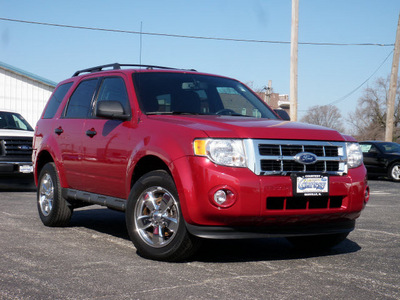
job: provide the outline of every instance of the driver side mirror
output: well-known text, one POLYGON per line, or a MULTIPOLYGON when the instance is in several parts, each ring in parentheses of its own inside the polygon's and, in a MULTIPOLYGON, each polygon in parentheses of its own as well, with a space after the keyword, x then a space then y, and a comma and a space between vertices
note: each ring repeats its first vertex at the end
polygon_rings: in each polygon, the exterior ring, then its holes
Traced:
POLYGON ((103 101, 97 102, 96 109, 96 116, 108 119, 115 119, 122 120, 124 121, 129 119, 130 115, 129 114, 125 114, 124 109, 122 105, 119 101, 109 100, 105 101, 103 101))

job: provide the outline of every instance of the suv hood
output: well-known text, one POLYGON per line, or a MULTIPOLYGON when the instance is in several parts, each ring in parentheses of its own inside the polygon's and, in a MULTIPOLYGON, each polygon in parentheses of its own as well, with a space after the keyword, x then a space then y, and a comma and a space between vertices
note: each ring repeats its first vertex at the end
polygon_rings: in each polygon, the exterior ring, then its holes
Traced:
POLYGON ((192 115, 150 115, 149 119, 161 121, 202 131, 210 137, 217 138, 242 138, 265 139, 311 140, 319 140, 342 141, 347 139, 335 130, 319 126, 309 124, 279 120, 259 119, 245 117, 219 116, 208 115, 204 116, 192 115))
POLYGON ((21 130, 7 129, 0 129, 0 136, 5 137, 33 137, 34 133, 34 131, 21 130))

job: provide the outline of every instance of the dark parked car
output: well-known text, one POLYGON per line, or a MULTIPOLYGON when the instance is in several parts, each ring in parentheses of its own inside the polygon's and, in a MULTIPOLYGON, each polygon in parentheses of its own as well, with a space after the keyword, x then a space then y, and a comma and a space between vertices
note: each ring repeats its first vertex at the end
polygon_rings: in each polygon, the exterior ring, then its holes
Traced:
POLYGON ((367 169, 369 176, 388 176, 391 180, 400 182, 400 144, 392 142, 374 141, 365 141, 360 143, 363 154, 364 159, 364 163, 367 169))

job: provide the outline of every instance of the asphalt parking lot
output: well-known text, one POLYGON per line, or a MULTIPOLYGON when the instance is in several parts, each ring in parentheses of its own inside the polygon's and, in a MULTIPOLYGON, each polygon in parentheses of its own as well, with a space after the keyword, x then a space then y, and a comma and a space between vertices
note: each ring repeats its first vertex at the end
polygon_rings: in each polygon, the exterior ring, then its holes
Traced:
POLYGON ((0 299, 400 299, 400 183, 381 180, 370 181, 371 199, 358 222, 357 227, 344 242, 329 251, 307 252, 296 250, 284 239, 245 240, 208 242, 201 252, 189 262, 179 263, 168 263, 151 261, 139 257, 128 237, 124 222, 124 214, 96 206, 75 211, 70 226, 65 228, 49 228, 43 226, 37 215, 34 189, 16 184, 0 184, 0 299))

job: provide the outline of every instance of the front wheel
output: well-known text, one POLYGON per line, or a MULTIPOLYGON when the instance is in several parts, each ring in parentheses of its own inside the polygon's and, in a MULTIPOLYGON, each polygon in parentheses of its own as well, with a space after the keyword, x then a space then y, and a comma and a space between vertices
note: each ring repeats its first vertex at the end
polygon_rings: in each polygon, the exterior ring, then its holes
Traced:
POLYGON ((190 235, 187 231, 180 208, 178 194, 174 183, 170 175, 166 172, 162 170, 150 172, 141 177, 133 186, 128 200, 126 212, 126 222, 129 235, 139 254, 144 257, 157 260, 170 261, 178 261, 183 260, 191 255, 197 249, 199 242, 195 237, 190 235))
POLYGON ((394 181, 400 181, 400 163, 396 162, 398 163, 395 163, 389 168, 388 175, 389 178, 394 181))
POLYGON ((319 250, 328 249, 333 247, 340 243, 346 239, 349 233, 338 233, 336 234, 317 235, 309 236, 301 236, 289 237, 286 239, 294 245, 294 246, 298 248, 312 250, 312 249, 319 250))

